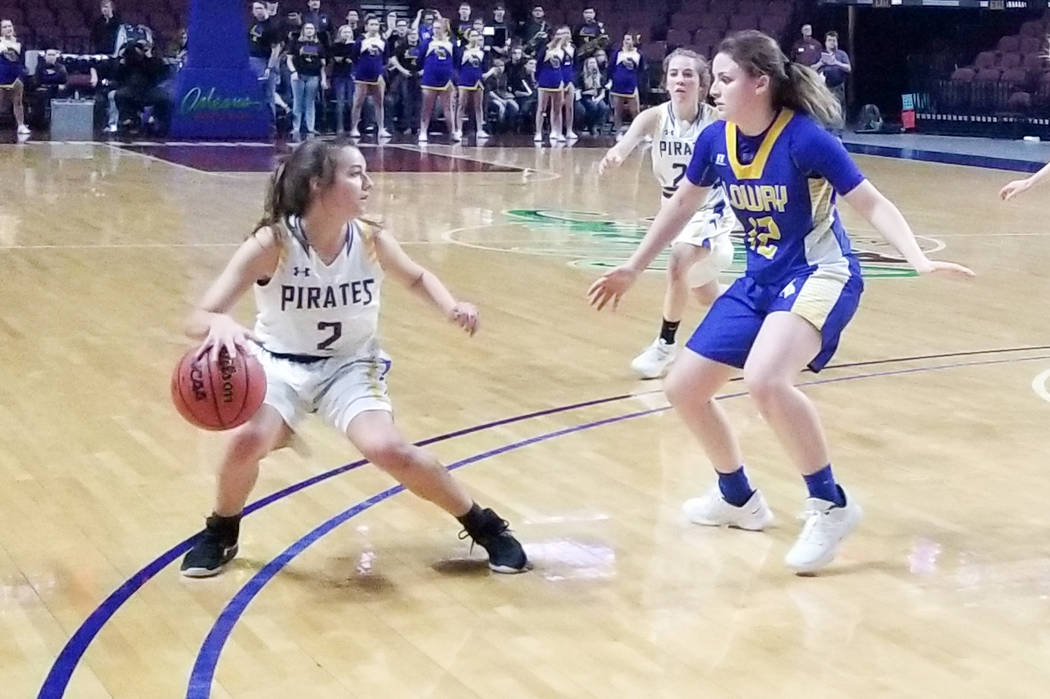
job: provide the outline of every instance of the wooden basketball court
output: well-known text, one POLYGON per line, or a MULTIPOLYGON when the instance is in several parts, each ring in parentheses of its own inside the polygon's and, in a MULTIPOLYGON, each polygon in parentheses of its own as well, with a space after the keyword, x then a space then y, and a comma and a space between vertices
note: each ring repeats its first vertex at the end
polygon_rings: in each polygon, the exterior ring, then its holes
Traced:
MULTIPOLYGON (((627 363, 657 332, 664 277, 645 275, 615 315, 590 311, 584 292, 603 267, 626 258, 659 200, 646 157, 634 156, 612 178, 598 182, 596 148, 397 146, 365 149, 379 189, 370 201, 412 254, 483 311, 481 333, 469 339, 393 283, 387 285, 382 322, 398 424, 451 465, 476 496, 512 521, 536 568, 524 576, 494 576, 457 536, 458 525, 436 508, 397 491, 340 436, 313 422, 303 433, 312 454, 282 450, 267 460, 242 530, 241 554, 222 576, 204 581, 181 578, 177 564, 211 504, 214 470, 224 437, 195 430, 178 417, 168 398, 169 372, 187 344, 180 332, 184 316, 259 216, 271 147, 164 147, 45 143, 0 147, 0 261, 4 290, 0 321, 0 686, 9 697, 474 697, 1045 696, 1050 685, 1050 525, 1047 442, 1050 359, 1045 304, 1050 288, 1046 189, 1002 205, 996 192, 1015 172, 858 155, 862 169, 904 212, 930 251, 978 270, 974 284, 910 277, 851 210, 844 213, 870 276, 862 305, 829 369, 800 377, 825 419, 838 476, 865 507, 865 520, 832 566, 815 578, 795 578, 781 562, 798 529, 805 488, 737 382, 725 386, 724 403, 742 437, 749 470, 779 519, 765 534, 702 528, 685 523, 678 507, 713 482, 708 464, 653 382, 634 381, 627 363)), ((694 325, 704 311, 694 306, 684 325, 694 325)))

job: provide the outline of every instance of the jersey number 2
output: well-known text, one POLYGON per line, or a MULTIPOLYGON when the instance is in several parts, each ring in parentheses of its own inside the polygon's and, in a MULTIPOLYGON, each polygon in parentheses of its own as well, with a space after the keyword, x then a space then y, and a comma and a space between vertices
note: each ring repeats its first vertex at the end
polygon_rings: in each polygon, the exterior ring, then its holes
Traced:
POLYGON ((327 330, 331 330, 331 335, 321 342, 318 343, 316 347, 319 351, 327 349, 341 337, 342 333, 342 322, 318 322, 317 329, 323 332, 327 330))

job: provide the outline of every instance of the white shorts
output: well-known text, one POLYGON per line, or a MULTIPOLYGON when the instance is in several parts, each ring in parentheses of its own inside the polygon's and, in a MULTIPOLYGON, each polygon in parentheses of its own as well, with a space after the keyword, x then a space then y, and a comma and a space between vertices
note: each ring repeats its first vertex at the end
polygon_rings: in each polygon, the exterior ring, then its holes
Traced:
POLYGON ((361 358, 347 357, 335 357, 307 363, 275 357, 264 349, 258 349, 257 355, 266 373, 267 381, 267 392, 264 403, 275 409, 293 431, 309 413, 317 413, 327 423, 345 434, 350 422, 360 413, 371 410, 392 411, 385 379, 391 365, 390 357, 382 352, 361 358))
POLYGON ((736 224, 736 217, 728 210, 725 215, 719 215, 706 209, 696 213, 687 223, 671 245, 685 244, 710 249, 710 254, 692 266, 688 275, 689 287, 702 286, 718 278, 720 272, 728 268, 733 261, 733 247, 730 234, 736 224))

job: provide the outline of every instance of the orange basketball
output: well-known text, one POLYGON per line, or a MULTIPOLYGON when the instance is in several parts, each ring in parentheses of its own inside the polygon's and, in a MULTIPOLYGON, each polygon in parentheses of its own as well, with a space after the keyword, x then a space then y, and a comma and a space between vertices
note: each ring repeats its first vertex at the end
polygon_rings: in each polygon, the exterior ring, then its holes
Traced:
POLYGON ((171 382, 172 399, 180 414, 193 425, 208 430, 226 430, 247 422, 260 407, 266 394, 266 379, 264 370, 256 357, 239 352, 231 359, 224 348, 217 362, 212 360, 209 353, 198 359, 197 348, 193 348, 184 355, 176 366, 171 382))

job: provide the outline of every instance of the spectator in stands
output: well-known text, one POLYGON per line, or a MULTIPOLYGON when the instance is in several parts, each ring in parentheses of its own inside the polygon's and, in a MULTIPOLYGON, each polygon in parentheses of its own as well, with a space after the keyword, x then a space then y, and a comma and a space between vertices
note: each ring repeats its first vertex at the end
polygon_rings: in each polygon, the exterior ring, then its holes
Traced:
POLYGON ((302 19, 303 23, 310 23, 314 25, 317 37, 323 47, 326 51, 330 48, 333 38, 332 33, 333 29, 331 21, 326 13, 322 12, 320 8, 321 3, 320 0, 307 0, 308 11, 302 15, 302 19))
POLYGON ((851 62, 846 52, 838 48, 838 33, 830 30, 825 36, 825 43, 824 50, 813 68, 824 77, 826 85, 839 102, 841 108, 843 121, 847 123, 846 90, 846 80, 852 69, 851 62))
POLYGON ((105 133, 116 133, 118 129, 118 120, 119 114, 115 100, 116 90, 118 86, 115 79, 116 65, 116 59, 108 57, 90 66, 90 84, 95 90, 95 96, 94 121, 96 125, 101 124, 104 118, 106 125, 103 129, 105 133))
POLYGON ((65 66, 58 62, 60 51, 56 48, 47 48, 43 55, 43 60, 38 60, 32 79, 33 93, 31 99, 31 112, 37 116, 45 126, 50 122, 50 99, 66 96, 68 76, 65 66))
POLYGON ((345 130, 345 117, 347 106, 352 104, 354 89, 352 56, 356 49, 353 33, 349 25, 344 25, 339 28, 335 42, 331 45, 330 56, 332 67, 332 87, 336 104, 336 133, 342 135, 345 130))
POLYGON ((390 62, 394 69, 391 85, 387 90, 388 112, 392 121, 396 121, 405 133, 412 133, 417 131, 419 127, 422 95, 421 86, 422 57, 418 31, 410 29, 403 40, 397 42, 390 62))
POLYGON ((537 69, 537 59, 529 57, 525 61, 522 70, 518 76, 512 78, 508 81, 519 107, 519 119, 521 123, 527 123, 534 115, 537 105, 538 86, 536 73, 537 69))
POLYGON ((280 19, 270 16, 264 3, 257 1, 252 6, 253 19, 249 31, 249 58, 250 64, 258 79, 263 84, 266 102, 275 118, 278 99, 284 104, 284 100, 277 96, 277 86, 280 75, 279 62, 283 41, 278 25, 280 19))
POLYGON ((121 124, 126 128, 135 128, 140 114, 145 108, 151 107, 153 111, 149 121, 150 126, 161 134, 166 132, 170 110, 170 97, 159 87, 167 76, 168 68, 159 56, 154 55, 154 45, 146 40, 136 40, 122 46, 116 69, 116 77, 120 87, 116 90, 115 99, 121 124))
POLYGON ((519 106, 515 99, 514 93, 510 88, 504 59, 494 55, 492 59, 492 66, 486 74, 484 79, 487 103, 489 108, 496 113, 495 123, 496 129, 503 130, 516 128, 518 121, 519 106))
POLYGON ((425 10, 420 7, 410 27, 418 32, 421 46, 429 43, 434 35, 436 22, 441 19, 440 13, 436 10, 425 10))
POLYGON ((17 127, 18 135, 27 135, 31 132, 25 123, 24 106, 24 86, 23 77, 24 73, 23 48, 15 34, 13 22, 9 19, 2 19, 0 23, 0 98, 10 98, 17 127))
POLYGON ((188 32, 186 28, 181 28, 177 33, 177 35, 170 45, 167 54, 177 65, 179 70, 183 67, 188 56, 188 32))
POLYGON ((455 37, 459 45, 463 45, 467 43, 469 33, 473 28, 473 21, 471 17, 471 7, 468 3, 464 2, 459 5, 458 12, 458 18, 454 21, 452 25, 455 37))
POLYGON ((360 20, 359 13, 356 9, 349 9, 345 19, 345 26, 349 26, 353 32, 355 40, 360 32, 359 27, 360 20))
POLYGON ((541 48, 546 45, 549 39, 550 25, 544 18, 544 8, 539 5, 535 5, 532 10, 530 19, 524 23, 520 35, 525 51, 530 55, 536 55, 541 48))
POLYGON ((791 59, 796 62, 809 67, 812 67, 819 62, 823 47, 812 35, 812 27, 809 23, 801 26, 801 39, 795 42, 791 50, 791 59))
POLYGON ((609 39, 604 24, 596 20, 596 9, 591 6, 586 6, 583 10, 583 22, 575 28, 574 37, 576 48, 576 61, 581 64, 599 49, 603 49, 607 46, 609 39))
POLYGON ((120 17, 116 10, 112 0, 103 0, 100 4, 100 16, 95 19, 91 28, 91 44, 94 53, 101 54, 114 55, 116 48, 116 39, 121 23, 120 17))
POLYGON ((510 48, 509 57, 505 64, 505 68, 512 91, 517 81, 523 76, 526 58, 521 44, 515 44, 510 48))
POLYGON ((577 121, 581 124, 581 128, 588 130, 593 135, 602 131, 609 115, 610 107, 606 99, 605 87, 608 78, 599 68, 597 59, 593 56, 585 59, 582 69, 577 76, 577 121))
POLYGON ((511 32, 506 19, 505 7, 497 3, 492 10, 492 21, 485 27, 486 43, 490 48, 493 55, 505 58, 509 55, 511 44, 511 32))
POLYGON ((293 118, 292 139, 299 140, 304 117, 308 135, 316 137, 316 104, 319 90, 327 90, 327 78, 325 73, 326 55, 313 23, 307 22, 303 24, 297 41, 289 47, 288 60, 293 90, 293 118))

